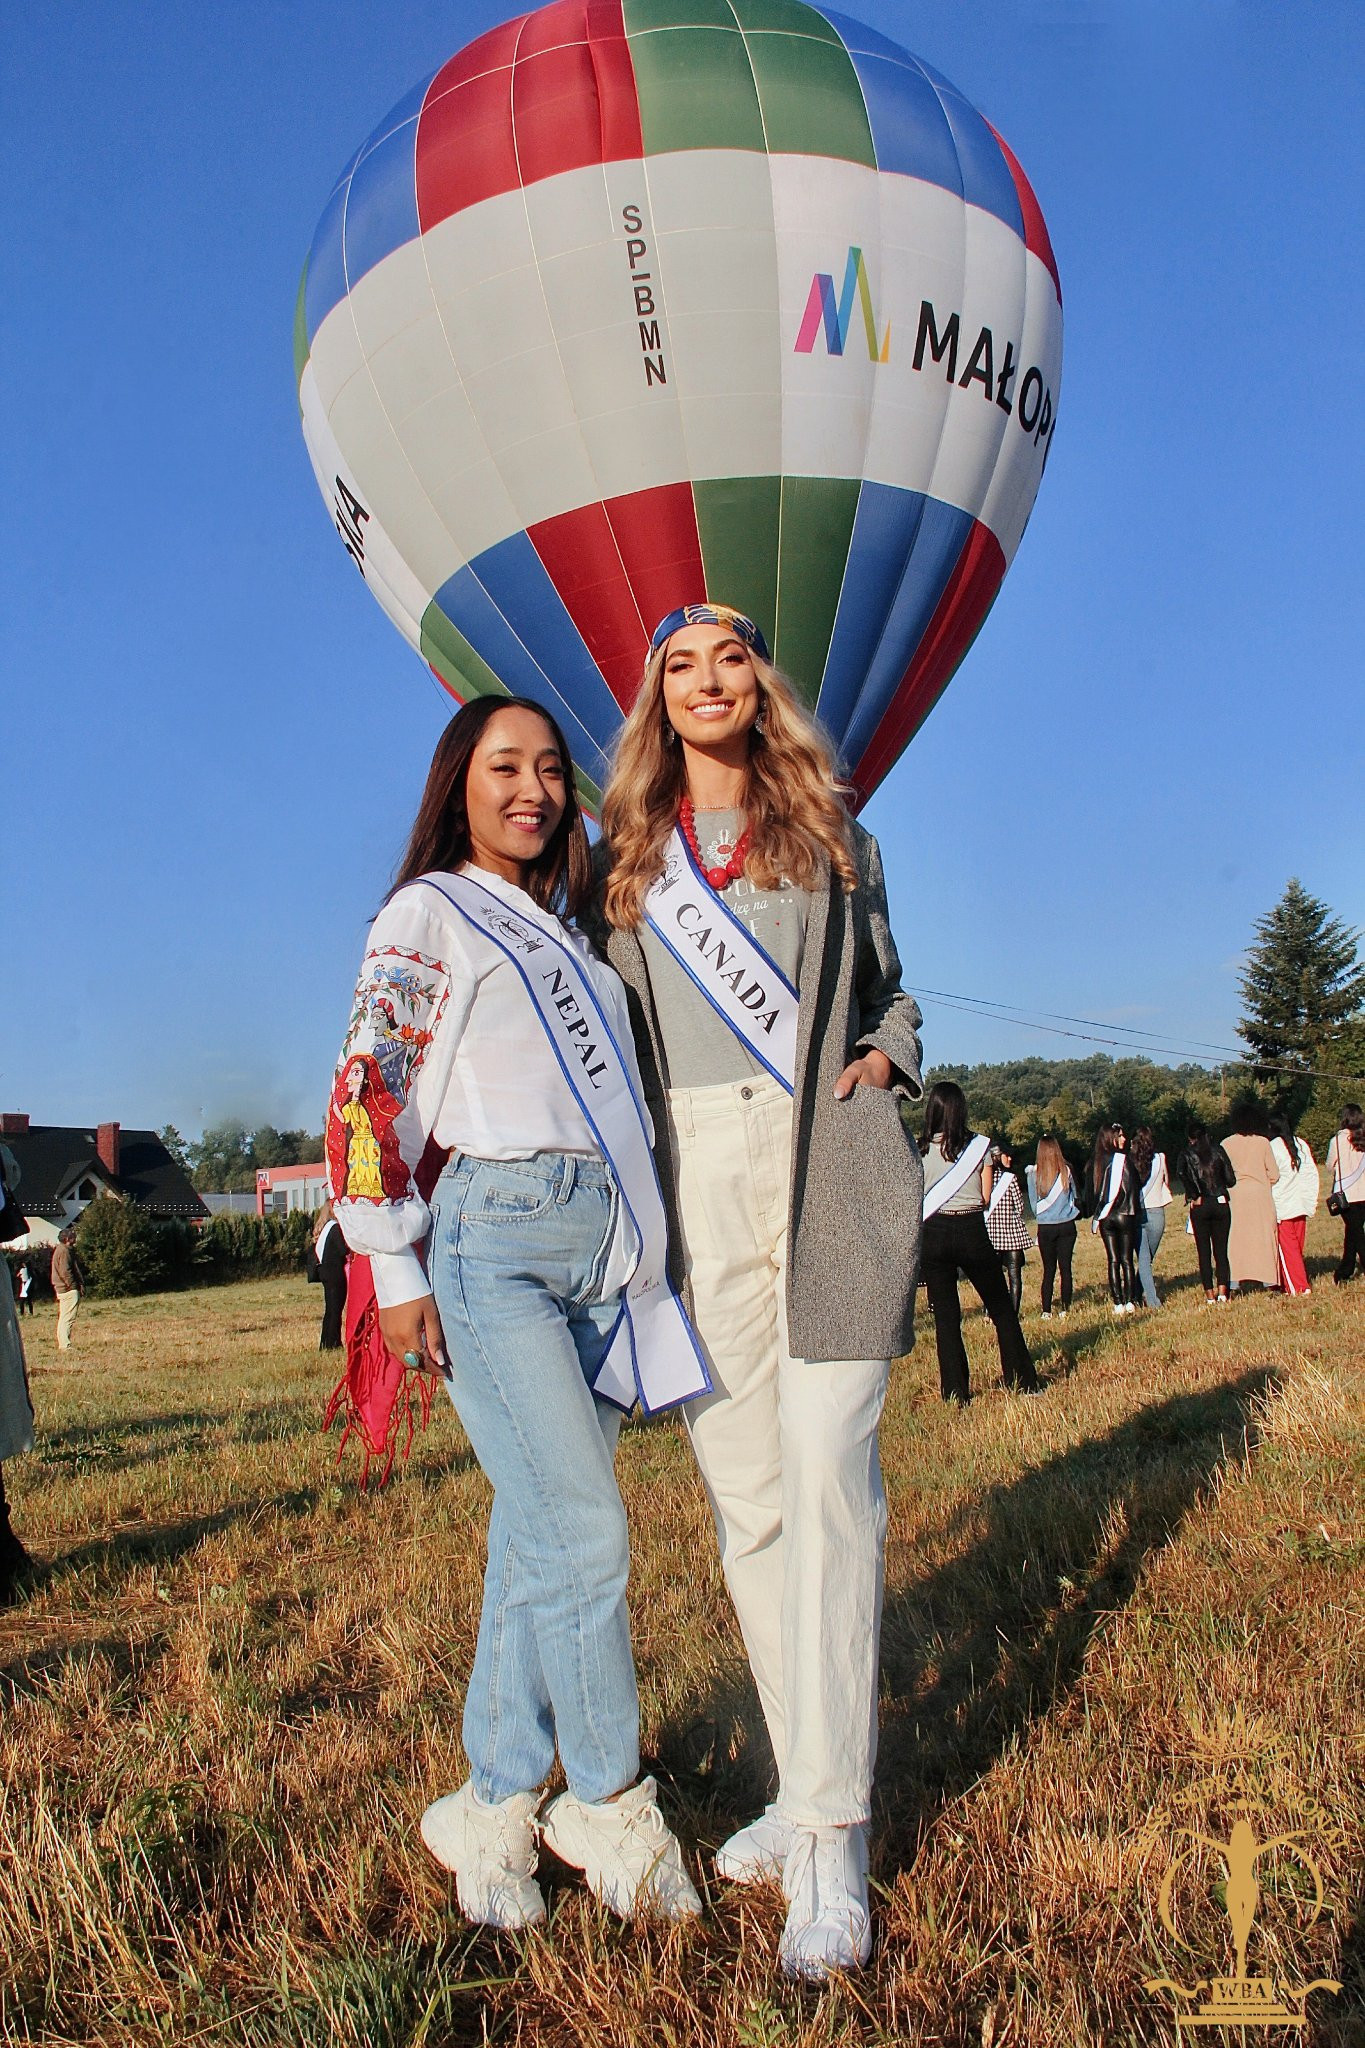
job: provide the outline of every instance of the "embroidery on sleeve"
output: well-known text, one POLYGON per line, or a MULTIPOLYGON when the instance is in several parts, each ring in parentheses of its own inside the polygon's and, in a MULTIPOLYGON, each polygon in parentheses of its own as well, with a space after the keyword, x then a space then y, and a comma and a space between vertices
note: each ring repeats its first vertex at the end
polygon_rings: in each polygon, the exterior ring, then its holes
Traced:
POLYGON ((342 1052, 342 1064, 361 1040, 366 1038, 387 1088, 403 1105, 446 1007, 449 993, 449 969, 438 959, 396 946, 369 953, 364 960, 342 1052))
POLYGON ((358 1053, 344 1061, 333 1087, 327 1123, 326 1145, 331 1186, 336 1197, 352 1201, 402 1200, 408 1192, 409 1177, 393 1126, 403 1106, 388 1089, 377 1060, 369 1053, 358 1053))
POLYGON ((450 972, 441 960, 393 945, 367 953, 361 972, 329 1104, 325 1145, 333 1195, 349 1201, 401 1200, 409 1193, 409 1175, 394 1127, 407 1102, 415 1078, 438 1029, 449 997, 450 972))

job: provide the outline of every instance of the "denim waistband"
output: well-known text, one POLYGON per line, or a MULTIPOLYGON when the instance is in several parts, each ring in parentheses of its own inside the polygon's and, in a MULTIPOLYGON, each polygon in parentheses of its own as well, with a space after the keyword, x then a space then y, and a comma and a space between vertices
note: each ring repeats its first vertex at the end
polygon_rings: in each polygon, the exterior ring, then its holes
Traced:
POLYGON ((514 1159, 489 1159, 453 1148, 439 1178, 443 1181, 482 1169, 503 1175, 518 1176, 556 1182, 558 1199, 567 1199, 576 1184, 612 1188, 616 1182, 609 1166, 601 1156, 545 1151, 514 1159))

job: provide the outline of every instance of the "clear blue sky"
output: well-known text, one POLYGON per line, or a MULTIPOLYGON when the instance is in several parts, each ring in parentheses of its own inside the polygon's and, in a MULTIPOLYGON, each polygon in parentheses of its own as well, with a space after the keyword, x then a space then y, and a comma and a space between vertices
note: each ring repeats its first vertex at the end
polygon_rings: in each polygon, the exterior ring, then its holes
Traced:
MULTIPOLYGON (((385 620, 335 544, 299 435, 290 356, 294 292, 316 220, 335 174, 390 103, 510 6, 494 4, 107 6, 67 0, 10 18, 3 89, 5 206, 1 778, 5 879, 0 1104, 51 1122, 111 1118, 193 1132, 224 1115, 317 1126, 365 929, 401 846, 448 702, 385 620)), ((1352 924, 1365 924, 1365 723, 1361 687, 1365 121, 1365 11, 1353 0, 1287 9, 1276 0, 841 1, 943 69, 1011 141, 1038 190, 1060 263, 1068 325, 1060 423, 1033 522, 990 619, 953 686, 866 814, 883 843, 907 984, 1107 1019, 1187 1040, 1231 1041, 1238 954, 1293 872, 1352 924)), ((926 1055, 935 1061, 1086 1051, 1083 1045, 961 1015, 926 998, 926 1055)))

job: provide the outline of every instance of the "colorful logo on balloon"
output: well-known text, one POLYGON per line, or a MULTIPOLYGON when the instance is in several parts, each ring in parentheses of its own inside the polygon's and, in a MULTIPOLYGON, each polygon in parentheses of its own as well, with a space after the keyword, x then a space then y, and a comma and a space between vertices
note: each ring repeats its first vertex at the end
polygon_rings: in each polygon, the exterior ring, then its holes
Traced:
POLYGON ((794 351, 811 354, 822 330, 829 355, 843 356, 851 329, 855 296, 860 308, 870 361, 885 363, 889 359, 891 328, 889 321, 879 343, 869 281, 862 248, 849 246, 842 289, 836 301, 833 277, 825 272, 814 274, 794 351))

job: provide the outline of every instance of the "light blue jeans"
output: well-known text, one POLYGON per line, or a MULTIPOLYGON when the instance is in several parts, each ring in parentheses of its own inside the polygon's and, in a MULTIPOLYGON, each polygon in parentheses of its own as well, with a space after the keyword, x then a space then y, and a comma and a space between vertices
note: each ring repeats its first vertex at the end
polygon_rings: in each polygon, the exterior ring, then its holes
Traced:
POLYGON ((626 1607, 627 1524, 612 1465, 621 1414, 589 1389, 620 1310, 620 1294, 603 1295, 602 1279, 620 1197, 604 1162, 542 1152, 529 1160, 497 1163, 455 1153, 436 1185, 428 1264, 452 1373, 450 1393, 480 1465, 494 1487, 482 1612, 462 1731, 475 1791, 485 1801, 539 1788, 553 1765, 556 1741, 571 1789, 583 1800, 602 1801, 634 1782, 638 1772, 638 1699, 626 1607))
POLYGON ((1153 1309, 1162 1306, 1154 1285, 1153 1260, 1164 1233, 1167 1209, 1163 1206, 1144 1212, 1144 1219, 1137 1245, 1137 1258, 1139 1277, 1146 1306, 1153 1309))

